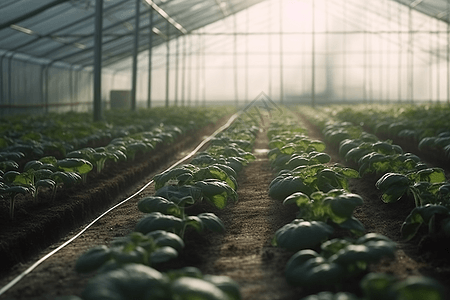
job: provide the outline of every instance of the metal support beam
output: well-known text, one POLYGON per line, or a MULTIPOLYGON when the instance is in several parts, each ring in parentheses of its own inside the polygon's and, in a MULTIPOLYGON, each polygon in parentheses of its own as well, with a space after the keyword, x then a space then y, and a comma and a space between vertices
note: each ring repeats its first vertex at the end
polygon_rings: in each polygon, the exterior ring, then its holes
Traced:
POLYGON ((409 39, 408 46, 409 49, 408 54, 408 63, 407 61, 408 67, 408 80, 409 85, 408 92, 408 99, 412 104, 414 100, 414 80, 413 71, 414 73, 413 64, 413 42, 412 21, 412 8, 410 5, 408 12, 408 35, 409 39))
POLYGON ((201 83, 202 89, 202 105, 205 106, 206 106, 206 70, 205 63, 206 65, 205 58, 205 45, 206 45, 204 36, 202 36, 201 39, 201 65, 202 79, 201 83))
POLYGON ((180 42, 180 40, 179 36, 176 40, 176 44, 175 63, 175 83, 174 92, 174 105, 177 106, 178 106, 178 98, 179 80, 179 60, 180 42))
POLYGON ((94 75, 93 82, 94 80, 93 95, 93 108, 94 112, 93 113, 94 121, 100 121, 102 118, 102 106, 101 91, 102 83, 101 85, 102 65, 102 38, 103 16, 103 0, 96 0, 95 13, 95 23, 94 46, 94 75))
POLYGON ((401 66, 402 64, 402 34, 400 31, 401 26, 402 22, 401 23, 402 8, 403 7, 399 6, 398 13, 398 25, 399 29, 398 34, 398 45, 399 49, 398 56, 398 84, 397 82, 398 90, 398 102, 401 102, 402 92, 402 87, 401 82, 402 84, 402 78, 401 74, 402 70, 401 66))
POLYGON ((68 1, 70 0, 57 0, 52 2, 51 2, 40 7, 32 11, 7 22, 0 24, 0 30, 1 30, 15 24, 37 15, 53 7, 68 1))
POLYGON ((135 23, 133 43, 132 66, 132 76, 131 99, 131 111, 135 111, 137 106, 136 102, 137 86, 137 78, 138 74, 137 65, 138 54, 139 40, 139 32, 140 10, 140 0, 136 0, 135 7, 135 23))
MULTIPOLYGON (((238 80, 237 53, 237 36, 238 35, 234 34, 233 43, 233 47, 234 51, 233 56, 234 62, 233 60, 234 74, 234 83, 235 101, 235 105, 238 106, 239 104, 238 84, 238 80)), ((235 14, 233 16, 233 32, 237 34, 237 18, 235 14)))
POLYGON ((279 25, 280 29, 279 34, 279 49, 280 53, 279 57, 280 63, 280 103, 283 104, 284 102, 284 88, 283 67, 283 23, 283 0, 279 0, 279 25))
MULTIPOLYGON (((268 85, 268 93, 269 97, 272 97, 272 46, 272 37, 269 33, 268 36, 268 85)), ((267 6, 268 10, 268 23, 267 21, 268 28, 268 32, 271 28, 272 18, 273 13, 272 6, 272 1, 269 1, 267 6)))
MULTIPOLYGON (((245 38, 246 49, 245 54, 245 97, 244 101, 246 106, 249 100, 249 51, 249 38, 248 34, 245 38)), ((247 7, 246 12, 246 32, 249 33, 249 25, 250 21, 249 16, 249 10, 247 7)))
POLYGON ((152 70, 153 68, 152 63, 153 35, 153 24, 154 26, 153 17, 153 9, 154 8, 150 7, 149 12, 149 37, 148 35, 149 40, 148 47, 149 47, 148 52, 148 89, 147 108, 149 109, 151 108, 152 96, 151 98, 152 88, 152 70))
POLYGON ((201 35, 197 36, 197 40, 196 57, 196 69, 195 67, 196 73, 196 91, 195 106, 199 106, 200 96, 200 86, 201 78, 200 73, 201 69, 200 64, 201 66, 201 50, 200 52, 201 35))
POLYGON ((167 22, 167 29, 166 27, 167 32, 167 36, 168 38, 166 42, 166 81, 165 100, 165 106, 168 107, 169 105, 169 93, 170 67, 170 24, 171 23, 167 22))
POLYGON ((136 103, 137 81, 137 58, 138 54, 139 36, 139 32, 140 10, 140 0, 135 0, 135 19, 134 38, 133 43, 132 66, 132 75, 131 98, 131 109, 132 111, 136 111, 136 103))
POLYGON ((311 77, 312 75, 311 84, 311 103, 312 107, 315 107, 315 6, 314 1, 310 1, 312 2, 312 36, 311 34, 312 42, 312 72, 311 77))
POLYGON ((184 106, 185 106, 185 97, 186 93, 185 92, 186 88, 185 84, 186 76, 186 63, 187 41, 187 35, 183 36, 183 55, 182 70, 182 74, 181 93, 182 93, 181 98, 181 105, 184 106))
POLYGON ((189 71, 188 80, 188 87, 187 85, 188 91, 188 106, 191 106, 191 100, 192 82, 192 58, 193 54, 192 47, 192 35, 189 35, 189 60, 188 73, 189 71))

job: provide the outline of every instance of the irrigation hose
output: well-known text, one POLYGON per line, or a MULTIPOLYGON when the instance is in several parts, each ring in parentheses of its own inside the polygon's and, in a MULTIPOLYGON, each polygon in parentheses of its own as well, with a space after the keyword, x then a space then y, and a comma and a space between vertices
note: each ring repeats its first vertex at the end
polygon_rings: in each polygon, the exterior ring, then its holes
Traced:
MULTIPOLYGON (((138 195, 154 182, 153 178, 132 195, 113 206, 99 216, 90 223, 74 236, 49 253, 44 256, 23 272, 2 288, 0 290, 0 296, 2 295, 11 288, 32 271, 49 258, 71 243, 80 236, 99 220, 107 214, 118 207, 132 199, 138 195)), ((173 164, 165 170, 170 170, 192 157, 207 143, 218 134, 226 129, 238 118, 242 111, 239 111, 231 116, 227 123, 222 126, 209 136, 202 141, 197 147, 184 157, 173 164)))

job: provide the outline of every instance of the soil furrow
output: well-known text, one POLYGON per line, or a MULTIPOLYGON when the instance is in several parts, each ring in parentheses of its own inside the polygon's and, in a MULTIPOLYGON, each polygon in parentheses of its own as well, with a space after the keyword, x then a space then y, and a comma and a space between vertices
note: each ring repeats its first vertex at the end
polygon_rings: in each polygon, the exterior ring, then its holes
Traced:
POLYGON ((246 167, 238 176, 238 190, 239 202, 215 213, 225 222, 227 230, 224 236, 216 236, 211 244, 216 245, 208 249, 208 258, 201 268, 206 273, 230 276, 240 285, 243 299, 248 300, 256 299, 283 300, 298 299, 300 290, 288 286, 283 274, 285 265, 292 253, 279 248, 273 247, 270 243, 275 231, 295 218, 295 212, 285 207, 281 203, 270 198, 268 194, 268 186, 273 177, 267 156, 268 140, 266 131, 261 131, 256 140, 254 153, 257 159, 246 167))

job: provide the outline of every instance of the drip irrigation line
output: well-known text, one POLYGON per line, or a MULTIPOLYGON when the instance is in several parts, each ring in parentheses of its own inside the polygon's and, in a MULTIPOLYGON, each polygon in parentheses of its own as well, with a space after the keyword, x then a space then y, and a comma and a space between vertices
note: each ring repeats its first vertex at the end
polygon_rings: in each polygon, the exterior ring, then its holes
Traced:
MULTIPOLYGON (((2 288, 0 290, 0 296, 2 295, 11 288, 32 271, 49 258, 71 243, 80 236, 99 220, 107 214, 113 210, 137 196, 154 182, 153 178, 143 186, 136 192, 127 198, 123 200, 117 204, 113 206, 104 212, 90 223, 74 236, 58 247, 40 259, 27 269, 2 288)), ((184 157, 173 164, 165 170, 170 170, 192 157, 207 143, 218 134, 226 129, 238 118, 242 111, 239 111, 231 116, 227 123, 222 126, 209 136, 202 141, 197 147, 184 157)))

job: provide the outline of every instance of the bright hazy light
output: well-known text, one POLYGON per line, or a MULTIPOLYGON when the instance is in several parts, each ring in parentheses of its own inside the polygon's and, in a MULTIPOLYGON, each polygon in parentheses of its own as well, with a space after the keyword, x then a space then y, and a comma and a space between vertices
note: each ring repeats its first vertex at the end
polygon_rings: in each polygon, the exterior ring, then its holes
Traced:
MULTIPOLYGON (((251 100, 262 92, 277 100, 310 102, 314 74, 314 90, 318 101, 350 101, 354 100, 381 101, 414 100, 441 100, 447 98, 446 34, 422 34, 417 31, 446 32, 446 24, 416 12, 412 12, 414 37, 410 40, 408 17, 408 9, 394 1, 327 0, 268 0, 236 14, 228 17, 180 39, 182 47, 178 56, 178 65, 175 56, 176 41, 171 41, 169 95, 170 101, 186 102, 227 100, 244 102, 251 100), (313 1, 315 8, 313 27, 313 1), (187 56, 183 56, 185 44, 187 56), (282 10, 280 15, 280 1, 282 10)), ((152 99, 164 101, 166 88, 166 45, 153 49, 152 99)), ((147 64, 147 52, 140 56, 140 64, 145 73, 147 64)), ((143 79, 142 100, 147 98, 145 84, 143 79)))

